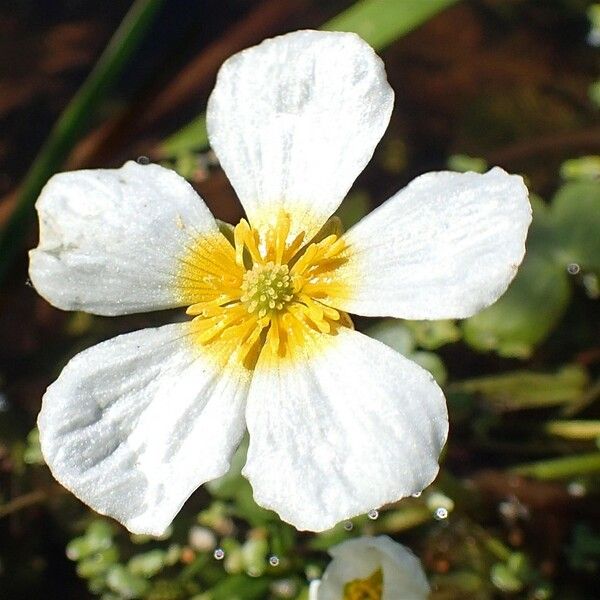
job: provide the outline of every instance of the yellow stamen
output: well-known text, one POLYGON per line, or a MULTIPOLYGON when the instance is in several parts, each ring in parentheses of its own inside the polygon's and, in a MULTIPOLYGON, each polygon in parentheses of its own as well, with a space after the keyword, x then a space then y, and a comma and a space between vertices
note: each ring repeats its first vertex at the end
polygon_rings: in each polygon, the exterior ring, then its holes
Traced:
POLYGON ((302 231, 290 240, 291 222, 288 214, 280 213, 274 225, 261 232, 255 231, 244 218, 233 230, 233 247, 222 234, 199 237, 183 256, 178 281, 182 302, 190 304, 187 313, 193 316, 196 327, 196 341, 204 346, 217 345, 219 356, 239 355, 240 363, 252 370, 261 352, 269 352, 273 357, 290 358, 315 334, 332 335, 342 326, 351 326, 350 317, 328 305, 329 298, 344 292, 344 285, 336 281, 335 270, 346 261, 343 257, 346 247, 338 232, 304 245, 305 235, 302 231), (230 350, 223 350, 223 341, 230 350))
POLYGON ((383 580, 382 570, 378 568, 375 572, 365 579, 357 579, 347 583, 344 587, 344 593, 343 600, 381 600, 382 596, 383 580))

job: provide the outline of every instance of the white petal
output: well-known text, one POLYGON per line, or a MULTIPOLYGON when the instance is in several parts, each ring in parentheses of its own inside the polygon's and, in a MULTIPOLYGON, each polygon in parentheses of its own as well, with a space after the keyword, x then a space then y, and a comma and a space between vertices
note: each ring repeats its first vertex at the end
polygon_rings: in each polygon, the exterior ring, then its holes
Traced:
POLYGON ((407 548, 386 536, 375 537, 362 537, 346 541, 330 549, 330 553, 334 559, 326 569, 314 600, 338 600, 342 597, 345 584, 356 579, 364 579, 373 574, 376 570, 381 569, 383 574, 383 591, 382 600, 423 600, 427 598, 430 590, 424 571, 418 558, 407 548))
POLYGON ((413 600, 423 600, 428 597, 430 590, 428 582, 419 559, 406 547, 395 542, 387 536, 382 536, 372 539, 372 547, 378 549, 381 554, 383 571, 384 585, 382 600, 395 600, 402 597, 413 600))
POLYGON ((208 103, 207 122, 210 142, 239 197, 253 225, 261 228, 280 208, 294 216, 292 235, 303 229, 310 238, 335 210, 371 157, 388 124, 393 105, 393 92, 387 82, 383 64, 368 44, 353 33, 299 31, 267 40, 255 47, 242 51, 226 61, 220 69, 216 86, 208 103))
POLYGON ((114 517, 134 532, 158 535, 164 531, 187 498, 200 484, 220 476, 228 470, 230 459, 244 432, 244 407, 249 377, 242 370, 224 369, 194 343, 193 323, 185 323, 144 330, 117 337, 86 350, 73 358, 46 392, 38 422, 43 454, 55 477, 79 498, 100 513, 114 517))
POLYGON ((180 266, 180 259, 191 239, 201 234, 217 233, 217 226, 209 210, 190 185, 173 171, 154 164, 141 165, 131 161, 119 169, 74 171, 54 175, 44 188, 36 205, 39 214, 40 228, 40 245, 30 253, 30 277, 37 291, 53 305, 66 310, 80 310, 103 315, 125 314, 184 305, 177 287, 176 275, 180 266))
POLYGON ((409 319, 439 319, 468 317, 496 301, 506 290, 524 256, 526 235, 531 219, 531 209, 526 188, 521 177, 507 174, 501 168, 495 168, 485 174, 440 172, 429 173, 419 177, 355 226, 345 236, 348 246, 348 262, 335 273, 352 290, 347 297, 331 300, 336 307, 349 312, 369 316, 390 316, 409 319))
POLYGON ((282 519, 302 530, 320 531, 331 527, 340 521, 420 491, 434 479, 438 470, 437 460, 447 435, 447 413, 443 394, 428 372, 381 343, 349 329, 341 328, 335 336, 317 335, 302 350, 304 354, 293 360, 279 360, 264 352, 260 355, 250 388, 246 415, 250 438, 247 462, 243 472, 250 480, 258 503, 277 512, 282 519))

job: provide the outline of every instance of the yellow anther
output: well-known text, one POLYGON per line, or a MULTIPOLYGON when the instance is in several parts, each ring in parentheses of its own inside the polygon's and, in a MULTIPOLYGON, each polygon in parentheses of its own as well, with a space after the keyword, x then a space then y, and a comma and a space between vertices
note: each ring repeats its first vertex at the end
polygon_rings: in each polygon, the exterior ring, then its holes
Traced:
POLYGON ((377 569, 372 575, 364 579, 357 579, 347 583, 344 587, 344 593, 343 600, 381 600, 383 589, 383 577, 381 569, 377 569))

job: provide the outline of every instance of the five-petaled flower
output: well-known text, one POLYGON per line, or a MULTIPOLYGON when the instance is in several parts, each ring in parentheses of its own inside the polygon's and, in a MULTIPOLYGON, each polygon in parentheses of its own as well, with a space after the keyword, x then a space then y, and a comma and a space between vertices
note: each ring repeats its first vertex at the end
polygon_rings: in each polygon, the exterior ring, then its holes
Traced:
POLYGON ((362 537, 346 541, 328 550, 333 559, 325 571, 321 580, 312 581, 310 588, 309 600, 425 600, 429 595, 430 589, 419 559, 407 548, 386 536, 362 537))
POLYGON ((187 305, 188 321, 119 336, 75 355, 45 394, 39 420, 42 451, 56 479, 98 512, 113 516, 134 532, 161 533, 198 485, 223 475, 247 428, 250 440, 244 474, 252 484, 256 501, 300 529, 325 530, 341 520, 422 490, 435 478, 448 427, 444 396, 429 373, 384 345, 355 331, 348 314, 420 319, 465 318, 495 301, 504 292, 522 260, 531 211, 522 179, 496 168, 485 174, 439 172, 422 175, 343 235, 332 215, 371 156, 390 119, 394 99, 382 63, 370 47, 355 34, 300 31, 265 41, 225 61, 208 104, 207 124, 211 143, 248 216, 233 228, 217 222, 186 180, 166 168, 129 162, 120 169, 67 172, 50 179, 38 201, 40 244, 31 253, 30 276, 38 292, 56 307, 111 316, 187 305))

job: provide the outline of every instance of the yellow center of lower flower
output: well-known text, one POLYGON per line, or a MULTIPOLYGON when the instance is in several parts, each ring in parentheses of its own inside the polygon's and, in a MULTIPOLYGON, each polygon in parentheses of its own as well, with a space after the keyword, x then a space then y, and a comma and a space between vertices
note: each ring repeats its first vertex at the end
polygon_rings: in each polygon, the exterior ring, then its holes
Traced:
POLYGON ((348 582, 344 587, 344 593, 343 600, 381 600, 382 596, 383 579, 382 570, 378 569, 371 575, 365 579, 359 579, 348 582))
POLYGON ((197 341, 204 346, 214 346, 223 357, 238 355, 246 368, 252 369, 261 352, 266 351, 281 358, 291 358, 315 333, 332 334, 341 326, 353 326, 348 316, 330 306, 330 299, 342 297, 348 293, 344 285, 336 281, 335 270, 346 261, 343 256, 346 247, 339 228, 331 227, 332 233, 327 234, 327 224, 313 240, 306 242, 304 232, 290 237, 290 217, 281 212, 271 227, 258 233, 244 219, 229 233, 230 241, 223 235, 199 236, 181 259, 181 269, 177 279, 182 302, 189 304, 188 314, 193 315, 197 341))

